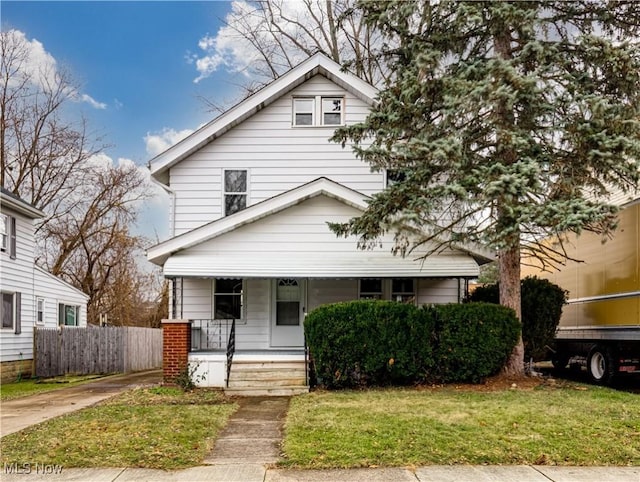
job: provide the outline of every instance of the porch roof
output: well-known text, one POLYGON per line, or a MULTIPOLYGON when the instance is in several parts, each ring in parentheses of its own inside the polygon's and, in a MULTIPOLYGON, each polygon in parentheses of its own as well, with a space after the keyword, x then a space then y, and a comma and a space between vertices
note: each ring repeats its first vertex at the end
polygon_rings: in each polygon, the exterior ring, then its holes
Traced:
POLYGON ((164 275, 168 277, 243 278, 381 278, 402 277, 477 277, 479 273, 478 264, 469 256, 462 254, 442 254, 421 260, 393 256, 386 252, 376 251, 357 251, 352 252, 328 255, 324 253, 320 256, 313 253, 270 253, 266 256, 259 253, 246 253, 242 255, 231 256, 227 253, 215 255, 177 254, 168 259, 164 266, 164 275))

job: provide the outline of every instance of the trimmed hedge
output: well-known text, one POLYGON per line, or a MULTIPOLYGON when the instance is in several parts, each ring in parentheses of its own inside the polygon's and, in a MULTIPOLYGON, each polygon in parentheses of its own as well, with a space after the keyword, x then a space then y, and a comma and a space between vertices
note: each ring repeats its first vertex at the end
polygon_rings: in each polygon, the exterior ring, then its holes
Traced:
MULTIPOLYGON (((557 285, 547 280, 538 278, 534 276, 528 276, 521 281, 522 334, 525 352, 525 360, 533 359, 535 361, 548 360, 548 351, 546 346, 553 344, 556 330, 560 320, 563 306, 566 302, 567 292, 557 285)), ((469 301, 476 302, 499 303, 499 284, 493 284, 477 288, 470 296, 469 301)))
POLYGON ((471 303, 467 304, 453 304, 430 307, 436 314, 437 347, 435 351, 435 357, 438 362, 437 379, 443 382, 469 382, 478 383, 483 379, 499 372, 508 359, 520 336, 520 324, 513 310, 503 306, 487 303, 471 303))
POLYGON ((321 306, 308 314, 305 320, 305 334, 313 359, 316 377, 320 383, 333 388, 412 383, 420 371, 433 365, 432 343, 433 321, 414 306, 387 301, 370 300, 339 303, 321 306))
POLYGON ((307 315, 305 322, 305 334, 315 367, 315 375, 320 383, 330 388, 338 388, 379 385, 398 385, 442 381, 479 381, 498 372, 515 346, 519 333, 519 323, 511 309, 489 304, 447 305, 429 307, 424 309, 389 301, 363 300, 321 306, 307 315))

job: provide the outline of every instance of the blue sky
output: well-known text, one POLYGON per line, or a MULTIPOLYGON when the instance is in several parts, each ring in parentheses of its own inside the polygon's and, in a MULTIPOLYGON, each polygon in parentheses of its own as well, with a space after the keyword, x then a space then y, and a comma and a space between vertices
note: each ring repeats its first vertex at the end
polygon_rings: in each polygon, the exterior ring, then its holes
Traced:
MULTIPOLYGON (((91 128, 104 137, 104 142, 112 146, 104 152, 113 159, 125 158, 143 166, 153 157, 147 137, 196 128, 214 117, 200 97, 205 97, 221 103, 236 96, 238 78, 221 68, 196 83, 199 73, 192 59, 202 54, 198 43, 203 37, 215 35, 231 7, 229 2, 203 1, 146 1, 140 2, 120 1, 112 2, 90 1, 20 1, 2 0, 0 7, 2 30, 15 29, 23 32, 30 41, 37 39, 58 64, 70 68, 73 77, 81 83, 81 91, 94 101, 74 104, 88 117, 91 128)), ((167 231, 168 219, 163 203, 150 203, 140 229, 147 234, 157 229, 161 236, 167 231)))

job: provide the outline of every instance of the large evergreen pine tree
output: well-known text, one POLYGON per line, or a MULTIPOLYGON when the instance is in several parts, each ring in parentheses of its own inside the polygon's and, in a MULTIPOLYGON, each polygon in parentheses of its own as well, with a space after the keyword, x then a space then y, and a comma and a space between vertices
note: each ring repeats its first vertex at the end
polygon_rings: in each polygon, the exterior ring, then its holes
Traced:
MULTIPOLYGON (((399 0, 360 3, 365 18, 386 35, 387 43, 383 54, 392 69, 392 81, 379 93, 379 100, 364 123, 339 129, 333 140, 344 143, 353 142, 355 152, 375 169, 399 171, 398 182, 374 197, 364 215, 332 228, 340 235, 359 235, 361 248, 369 245, 385 232, 396 232, 398 240, 407 239, 403 233, 407 226, 420 228, 425 237, 405 246, 409 250, 418 243, 437 248, 474 242, 498 253, 501 303, 520 312, 520 260, 523 253, 537 255, 550 266, 563 261, 563 249, 546 247, 539 242, 550 235, 587 230, 607 235, 615 229, 616 209, 602 199, 610 189, 635 190, 640 178, 640 2, 577 1, 477 2, 399 0)), ((505 369, 507 374, 523 373, 523 352, 521 342, 505 369)))

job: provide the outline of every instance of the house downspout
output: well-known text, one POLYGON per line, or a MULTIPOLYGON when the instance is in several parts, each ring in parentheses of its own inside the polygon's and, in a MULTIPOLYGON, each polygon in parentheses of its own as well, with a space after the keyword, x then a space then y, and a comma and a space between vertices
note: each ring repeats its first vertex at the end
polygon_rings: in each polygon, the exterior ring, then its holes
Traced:
POLYGON ((151 177, 151 181, 165 191, 169 195, 170 199, 170 224, 169 228, 170 232, 170 237, 175 237, 175 222, 176 214, 175 216, 176 200, 176 195, 175 191, 168 186, 162 183, 151 177))

